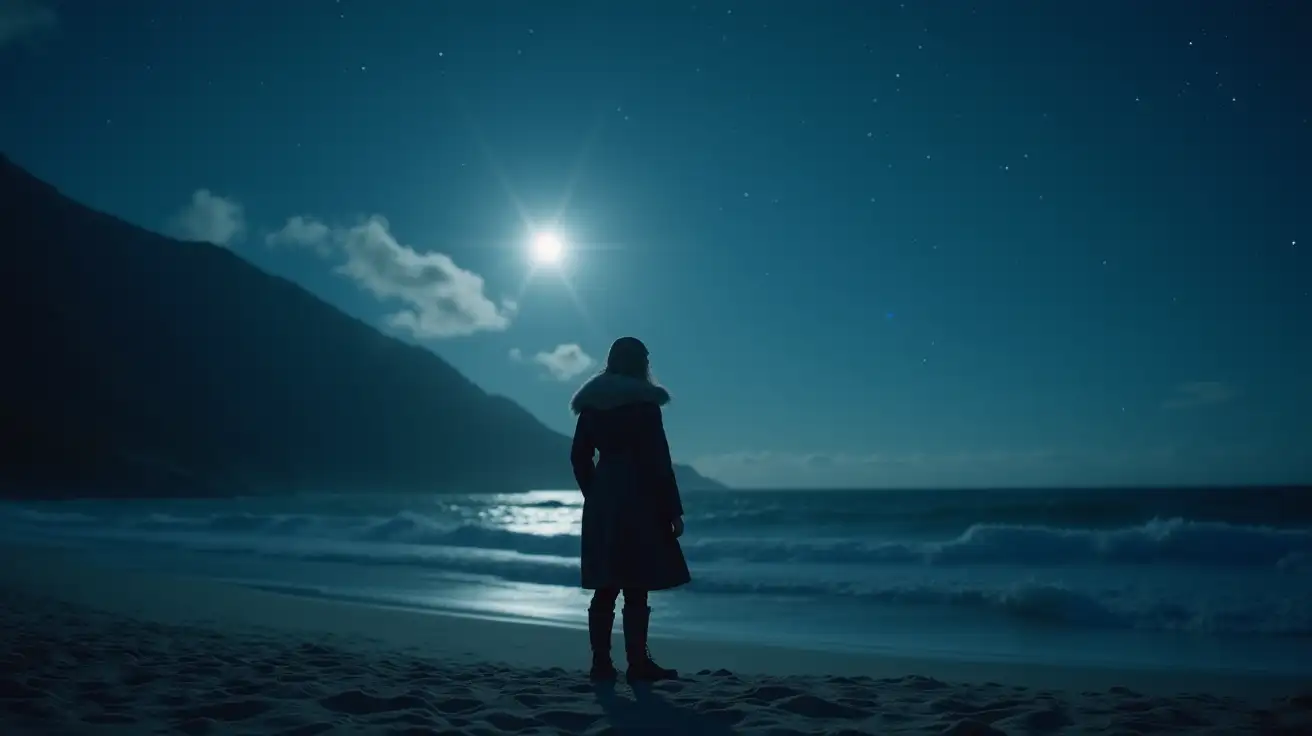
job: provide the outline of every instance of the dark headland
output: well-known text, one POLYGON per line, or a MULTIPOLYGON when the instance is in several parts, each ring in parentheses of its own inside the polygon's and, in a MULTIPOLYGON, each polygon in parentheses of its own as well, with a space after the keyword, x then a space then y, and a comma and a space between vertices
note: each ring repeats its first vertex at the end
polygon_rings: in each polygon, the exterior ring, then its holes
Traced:
MULTIPOLYGON (((288 280, 267 274, 225 248, 167 238, 79 204, 0 155, 0 210, 8 277, 0 298, 5 324, 0 381, 0 494, 7 497, 228 495, 285 492, 490 492, 572 486, 567 440, 508 398, 488 394, 436 354, 394 338, 340 311, 288 280)), ((683 465, 678 476, 689 489, 718 487, 683 465)))

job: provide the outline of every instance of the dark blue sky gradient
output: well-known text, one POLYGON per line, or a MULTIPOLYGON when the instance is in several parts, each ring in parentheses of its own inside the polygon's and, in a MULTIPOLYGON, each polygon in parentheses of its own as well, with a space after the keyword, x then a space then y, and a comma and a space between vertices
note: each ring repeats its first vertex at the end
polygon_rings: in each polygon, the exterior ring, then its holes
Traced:
MULTIPOLYGON (((237 0, 221 3, 65 0, 45 17, 12 0, 0 3, 0 150, 74 197, 154 230, 179 231, 178 214, 202 188, 238 206, 244 227, 225 244, 265 269, 290 277, 349 313, 430 347, 490 391, 512 396, 556 429, 572 428, 565 402, 582 375, 557 380, 533 356, 572 343, 599 360, 614 336, 633 333, 649 343, 658 375, 677 397, 666 418, 676 456, 731 484, 786 486, 1087 485, 1312 481, 1312 185, 1312 98, 1307 77, 1312 18, 1301 2, 504 2, 237 0), (377 214, 399 245, 447 254, 461 270, 479 275, 492 315, 455 336, 416 335, 387 321, 407 304, 376 296, 335 237, 377 214), (533 273, 524 246, 531 228, 556 221, 571 245, 564 269, 533 273), (291 216, 315 217, 331 228, 322 249, 266 244, 291 216)), ((566 374, 579 366, 543 359, 566 374)))

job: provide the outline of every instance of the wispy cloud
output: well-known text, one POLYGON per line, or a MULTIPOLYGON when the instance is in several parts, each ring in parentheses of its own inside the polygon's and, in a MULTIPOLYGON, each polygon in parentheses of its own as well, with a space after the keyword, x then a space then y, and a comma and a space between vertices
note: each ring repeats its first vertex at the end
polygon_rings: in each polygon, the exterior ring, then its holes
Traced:
POLYGON ((419 338, 443 338, 469 335, 481 331, 500 331, 506 329, 515 310, 513 302, 495 303, 484 294, 484 279, 476 273, 461 268, 447 255, 432 251, 421 253, 409 246, 399 243, 391 234, 386 219, 375 215, 363 223, 340 232, 340 241, 347 260, 338 270, 380 299, 399 301, 406 305, 402 310, 388 316, 387 321, 393 327, 410 333, 419 338))
POLYGON ((332 255, 332 229, 324 223, 312 217, 295 216, 288 219, 282 228, 265 236, 265 243, 272 247, 286 246, 293 247, 312 248, 320 255, 326 257, 332 255))
POLYGON ((242 237, 245 230, 245 218, 243 206, 231 198, 216 195, 206 188, 194 192, 188 205, 171 219, 165 228, 170 235, 185 240, 205 242, 226 246, 242 237))
POLYGON ((1233 387, 1223 382, 1211 381, 1196 381, 1181 384, 1175 387, 1171 396, 1164 402, 1163 407, 1170 409, 1185 409, 1219 405, 1231 401, 1238 395, 1238 391, 1233 387))
POLYGON ((57 26, 59 18, 50 4, 36 0, 0 0, 0 47, 51 30, 57 26))
POLYGON ((393 235, 385 218, 375 215, 352 227, 332 227, 315 218, 303 216, 290 217, 281 229, 264 237, 267 244, 308 248, 322 256, 345 258, 336 269, 382 301, 400 302, 404 307, 386 317, 387 324, 420 339, 450 338, 485 331, 501 331, 508 327, 518 306, 512 301, 493 302, 485 293, 485 281, 478 274, 460 267, 448 255, 433 251, 421 252, 398 241, 393 235))
POLYGON ((925 453, 921 452, 899 453, 790 452, 782 451, 740 451, 702 458, 700 462, 728 465, 736 465, 806 468, 866 468, 900 466, 935 466, 939 467, 960 466, 1012 466, 1022 464, 1038 464, 1053 459, 1058 453, 1038 450, 1022 452, 1008 451, 940 453, 925 453))
POLYGON ((1008 449, 961 452, 873 452, 869 453, 758 451, 732 452, 699 457, 692 462, 698 471, 729 484, 744 487, 895 487, 899 488, 948 487, 1092 486, 1123 483, 1132 478, 1144 483, 1190 483, 1217 482, 1217 473, 1244 466, 1264 451, 1262 447, 1166 444, 1140 447, 1081 447, 1042 449, 1008 449))
MULTIPOLYGON (((596 360, 587 354, 578 344, 568 343, 558 345, 550 351, 544 351, 534 354, 528 361, 544 368, 549 376, 559 381, 568 381, 582 374, 596 364, 596 360)), ((509 353, 511 360, 524 363, 524 354, 517 348, 512 348, 509 353)))

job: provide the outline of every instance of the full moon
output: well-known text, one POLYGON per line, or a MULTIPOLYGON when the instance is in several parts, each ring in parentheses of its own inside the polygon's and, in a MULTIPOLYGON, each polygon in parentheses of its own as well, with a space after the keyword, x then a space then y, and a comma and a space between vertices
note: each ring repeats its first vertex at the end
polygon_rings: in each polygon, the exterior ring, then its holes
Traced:
POLYGON ((564 253, 564 243, 558 234, 551 232, 539 232, 533 236, 531 246, 531 257, 534 262, 541 265, 554 265, 560 262, 564 253))

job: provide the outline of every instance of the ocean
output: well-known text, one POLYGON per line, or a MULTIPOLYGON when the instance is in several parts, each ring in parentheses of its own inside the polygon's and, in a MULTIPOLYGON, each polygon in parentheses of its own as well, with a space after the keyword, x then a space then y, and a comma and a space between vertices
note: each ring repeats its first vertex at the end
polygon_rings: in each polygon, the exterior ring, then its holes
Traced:
MULTIPOLYGON (((1114 490, 718 491, 685 494, 687 531, 683 543, 695 580, 686 588, 652 595, 654 631, 663 634, 910 656, 1100 666, 1312 674, 1312 492, 1295 489, 1118 489, 1114 490)), ((212 578, 287 593, 583 628, 588 594, 577 588, 581 498, 576 491, 543 491, 486 495, 317 495, 199 500, 81 501, 0 504, 0 531, 8 541, 89 549, 108 564, 212 578)), ((586 665, 586 645, 581 635, 579 661, 565 665, 586 665)))

